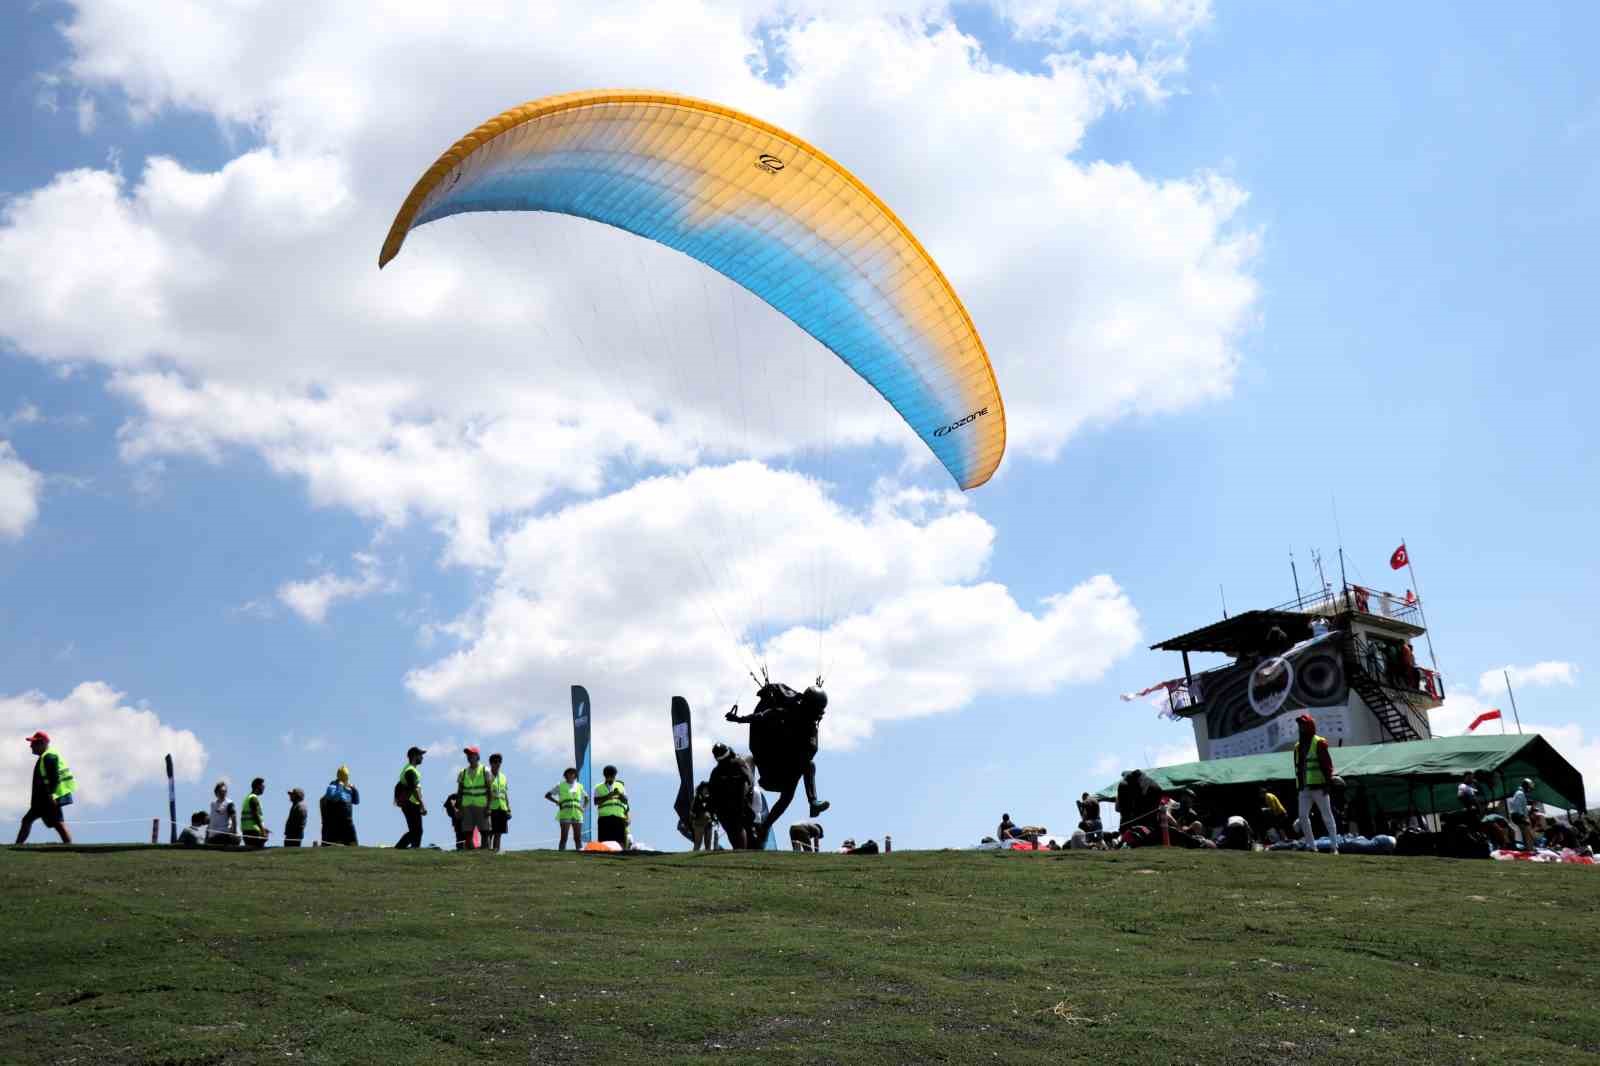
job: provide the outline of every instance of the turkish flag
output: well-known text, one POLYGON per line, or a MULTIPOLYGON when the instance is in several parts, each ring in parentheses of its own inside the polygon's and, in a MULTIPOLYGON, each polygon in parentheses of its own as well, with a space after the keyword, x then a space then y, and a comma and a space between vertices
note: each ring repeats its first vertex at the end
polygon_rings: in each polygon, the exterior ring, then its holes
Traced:
POLYGON ((1486 721, 1501 719, 1502 715, 1500 709, 1495 709, 1479 714, 1468 727, 1468 732, 1472 732, 1481 724, 1486 721))
POLYGON ((1392 569, 1397 570, 1405 567, 1409 564, 1409 559, 1405 545, 1403 544, 1392 553, 1390 560, 1390 565, 1392 569))

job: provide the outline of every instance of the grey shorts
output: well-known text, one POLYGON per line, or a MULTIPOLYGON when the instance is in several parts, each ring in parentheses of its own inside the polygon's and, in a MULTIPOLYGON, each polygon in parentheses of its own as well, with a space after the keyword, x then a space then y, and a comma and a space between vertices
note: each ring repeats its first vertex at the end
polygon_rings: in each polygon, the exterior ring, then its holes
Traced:
POLYGON ((484 833, 488 833, 490 829, 489 809, 485 806, 463 806, 460 811, 459 825, 463 835, 475 828, 484 833))

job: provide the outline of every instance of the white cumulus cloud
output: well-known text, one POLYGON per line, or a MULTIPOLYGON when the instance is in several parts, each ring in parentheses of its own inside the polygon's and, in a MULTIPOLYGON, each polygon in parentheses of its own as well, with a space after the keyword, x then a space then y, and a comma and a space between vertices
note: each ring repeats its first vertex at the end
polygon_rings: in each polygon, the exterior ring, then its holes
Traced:
POLYGON ((606 758, 660 769, 672 761, 664 730, 669 697, 682 694, 694 708, 696 741, 707 748, 718 737, 742 741, 742 731, 720 722, 720 712, 735 701, 751 702, 756 662, 798 689, 824 674, 831 700, 826 727, 828 744, 849 748, 871 734, 876 723, 957 710, 982 694, 1037 692, 1095 679, 1139 643, 1138 614, 1112 579, 1098 575, 1032 606, 1019 604, 1004 586, 983 579, 995 532, 957 493, 902 492, 884 485, 864 511, 841 507, 810 477, 745 462, 642 481, 624 490, 527 521, 506 535, 497 587, 459 628, 465 646, 409 676, 412 692, 478 733, 519 731, 524 746, 553 755, 570 749, 569 684, 584 683, 595 701, 596 744, 606 758), (531 702, 561 693, 559 707, 531 702))
POLYGON ((1508 674, 1513 687, 1569 686, 1576 685, 1577 665, 1563 661, 1542 661, 1528 666, 1508 665, 1483 672, 1480 676, 1478 685, 1479 693, 1489 699, 1505 692, 1506 678, 1508 674))
POLYGON ((18 539, 38 517, 43 477, 22 461, 8 441, 0 440, 0 538, 18 539))
POLYGON ((30 776, 36 759, 20 739, 39 729, 47 733, 73 773, 76 784, 75 809, 111 806, 136 787, 159 784, 165 780, 164 755, 173 755, 175 778, 187 782, 199 781, 208 760, 206 748, 193 732, 165 725, 154 711, 124 703, 124 695, 102 681, 83 682, 62 699, 52 699, 37 691, 0 696, 0 734, 16 738, 0 746, 0 816, 20 815, 30 803, 30 776))
POLYGON ((357 600, 394 587, 381 573, 376 557, 366 553, 358 553, 353 557, 358 569, 355 574, 346 576, 325 572, 307 580, 286 582, 277 589, 277 599, 307 622, 318 624, 325 622, 329 611, 336 603, 357 600))

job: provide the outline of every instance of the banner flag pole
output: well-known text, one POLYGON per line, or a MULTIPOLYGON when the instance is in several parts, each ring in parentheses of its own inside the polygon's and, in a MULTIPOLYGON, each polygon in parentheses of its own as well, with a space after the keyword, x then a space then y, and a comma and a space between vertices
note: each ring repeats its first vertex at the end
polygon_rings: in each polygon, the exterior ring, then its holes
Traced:
POLYGON ((170 843, 176 844, 177 840, 174 768, 172 755, 168 753, 165 758, 165 765, 168 787, 169 811, 170 843))

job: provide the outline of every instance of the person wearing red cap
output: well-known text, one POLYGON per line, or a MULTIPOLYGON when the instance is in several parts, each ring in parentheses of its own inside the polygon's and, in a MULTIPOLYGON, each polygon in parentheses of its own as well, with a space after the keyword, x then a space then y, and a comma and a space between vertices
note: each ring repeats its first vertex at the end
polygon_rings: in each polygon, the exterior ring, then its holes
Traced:
POLYGON ((47 827, 55 830, 64 844, 73 843, 61 809, 72 802, 75 784, 73 776, 60 754, 51 744, 49 736, 41 730, 26 739, 37 759, 32 777, 30 808, 23 817, 15 843, 19 846, 27 842, 34 821, 42 820, 47 827))
POLYGON ((490 784, 488 772, 481 764, 479 747, 469 746, 463 749, 469 764, 457 773, 457 794, 460 814, 457 822, 458 850, 471 850, 479 848, 488 840, 491 830, 489 815, 490 784))
POLYGON ((1332 845, 1332 854, 1338 854, 1339 835, 1329 796, 1329 787, 1335 775, 1326 739, 1315 733, 1316 722, 1308 713, 1297 717, 1299 736, 1294 748, 1293 758, 1298 792, 1299 822, 1304 841, 1311 852, 1316 850, 1311 818, 1313 801, 1320 811, 1332 845))

